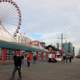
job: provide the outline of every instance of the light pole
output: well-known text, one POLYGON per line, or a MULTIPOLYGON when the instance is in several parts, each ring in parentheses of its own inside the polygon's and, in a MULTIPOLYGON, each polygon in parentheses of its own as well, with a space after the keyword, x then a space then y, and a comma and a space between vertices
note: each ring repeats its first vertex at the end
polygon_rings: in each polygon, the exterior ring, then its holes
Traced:
POLYGON ((63 33, 61 33, 61 50, 63 47, 63 33))

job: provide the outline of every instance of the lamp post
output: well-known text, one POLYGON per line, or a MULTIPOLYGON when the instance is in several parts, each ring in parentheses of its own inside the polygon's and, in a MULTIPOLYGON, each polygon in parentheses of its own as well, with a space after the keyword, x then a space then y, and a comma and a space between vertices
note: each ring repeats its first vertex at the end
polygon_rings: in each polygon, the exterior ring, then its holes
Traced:
POLYGON ((63 48, 63 32, 61 35, 61 48, 63 48))

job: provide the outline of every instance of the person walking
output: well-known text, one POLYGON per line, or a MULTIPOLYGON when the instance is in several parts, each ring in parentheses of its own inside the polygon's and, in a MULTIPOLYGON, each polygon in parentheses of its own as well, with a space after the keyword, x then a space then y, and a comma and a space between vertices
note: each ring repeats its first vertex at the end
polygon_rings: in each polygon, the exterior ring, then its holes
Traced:
POLYGON ((16 53, 18 54, 15 54, 13 58, 14 62, 14 68, 12 74, 12 76, 10 80, 14 80, 15 76, 15 74, 18 70, 18 76, 19 76, 18 80, 22 80, 21 69, 22 61, 24 57, 21 53, 16 53))
POLYGON ((70 64, 72 61, 72 56, 70 54, 69 59, 70 64))
POLYGON ((34 55, 33 58, 33 62, 35 65, 36 61, 36 55, 34 55))
POLYGON ((66 57, 67 59, 65 52, 63 55, 63 60, 62 58, 63 63, 66 63, 67 61, 66 57))
POLYGON ((24 61, 23 61, 25 68, 27 65, 27 55, 28 54, 24 55, 24 61))
POLYGON ((30 66, 30 54, 27 54, 27 65, 29 69, 30 66))

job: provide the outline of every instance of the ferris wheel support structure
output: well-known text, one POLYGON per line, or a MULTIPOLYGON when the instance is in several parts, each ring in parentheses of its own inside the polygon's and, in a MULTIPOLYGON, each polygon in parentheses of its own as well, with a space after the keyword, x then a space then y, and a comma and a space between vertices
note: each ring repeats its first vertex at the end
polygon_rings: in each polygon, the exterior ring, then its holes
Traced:
MULTIPOLYGON (((22 19, 21 21, 21 19, 22 15, 21 17, 21 12, 19 6, 12 0, 0 0, 0 4, 3 3, 1 4, 7 3, 11 4, 16 10, 17 12, 18 20, 16 26, 17 26, 15 32, 13 34, 15 38, 18 32, 19 33, 20 28, 21 24, 22 19)), ((0 22, 2 22, 1 20, 0 22)), ((6 5, 6 7, 7 7, 7 6, 6 5)))

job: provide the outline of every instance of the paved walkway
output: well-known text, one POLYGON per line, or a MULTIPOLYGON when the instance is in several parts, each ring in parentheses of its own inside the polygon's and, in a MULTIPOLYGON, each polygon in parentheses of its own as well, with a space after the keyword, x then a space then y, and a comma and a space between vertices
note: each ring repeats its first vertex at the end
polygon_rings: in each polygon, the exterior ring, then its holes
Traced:
MULTIPOLYGON (((61 63, 49 63, 51 64, 47 63, 42 63, 32 64, 30 68, 28 69, 27 67, 23 66, 22 70, 22 74, 23 80, 80 80, 80 60, 76 59, 74 59, 72 63, 65 64, 61 63)), ((0 80, 9 80, 10 77, 13 69, 13 65, 0 65, 0 80)), ((16 77, 18 76, 16 73, 16 77)), ((18 79, 14 79, 16 80, 18 79)))

